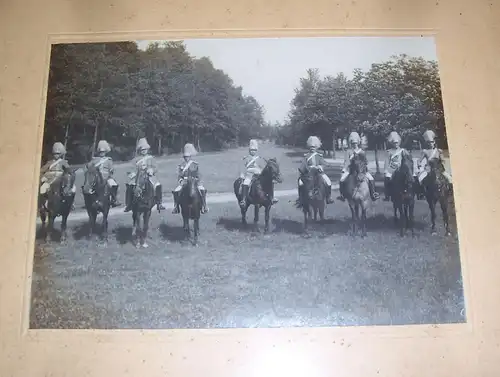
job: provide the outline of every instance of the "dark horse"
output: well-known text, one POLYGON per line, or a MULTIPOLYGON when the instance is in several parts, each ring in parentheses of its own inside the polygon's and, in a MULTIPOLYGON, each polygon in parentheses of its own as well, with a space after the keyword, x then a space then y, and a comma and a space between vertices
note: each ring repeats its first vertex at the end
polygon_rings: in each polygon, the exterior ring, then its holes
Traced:
POLYGON ((390 194, 393 205, 394 213, 394 220, 397 226, 398 222, 398 217, 397 213, 399 212, 400 235, 404 237, 405 230, 410 229, 413 237, 415 235, 414 230, 414 218, 415 194, 415 183, 413 175, 413 158, 409 152, 402 152, 402 158, 401 165, 393 174, 390 185, 390 194))
POLYGON ((356 235, 357 225, 361 228, 361 236, 365 237, 367 233, 366 229, 367 211, 371 199, 367 176, 366 175, 368 163, 365 154, 355 154, 351 160, 349 167, 349 174, 344 183, 345 197, 348 202, 352 217, 352 228, 351 233, 353 237, 356 235))
MULTIPOLYGON (((258 231, 259 209, 262 205, 265 209, 265 232, 267 233, 269 229, 270 210, 273 204, 272 200, 274 193, 274 181, 282 184, 282 178, 279 166, 276 158, 272 158, 267 161, 266 165, 262 170, 260 174, 255 176, 251 183, 248 191, 248 195, 245 201, 245 205, 240 207, 242 219, 242 223, 246 226, 247 225, 246 216, 247 211, 250 205, 254 205, 254 225, 258 231)), ((241 177, 236 179, 233 185, 235 195, 239 203, 243 198, 240 189, 243 180, 241 177)))
POLYGON ((75 182, 75 169, 67 169, 60 178, 58 178, 51 184, 46 196, 39 195, 39 213, 42 224, 42 229, 45 234, 45 241, 50 242, 52 238, 52 234, 54 230, 54 221, 58 216, 62 216, 61 227, 61 241, 65 241, 67 237, 67 220, 72 208, 75 196, 75 192, 71 192, 75 182), (48 225, 46 228, 46 220, 48 216, 48 225))
POLYGON ((436 235, 436 226, 435 222, 436 218, 436 204, 439 202, 442 212, 445 230, 447 236, 451 235, 449 223, 449 202, 448 202, 451 191, 450 186, 442 173, 444 170, 443 162, 439 159, 431 159, 428 164, 430 169, 429 174, 422 180, 423 191, 431 212, 431 220, 432 222, 431 233, 436 235))
POLYGON ((185 233, 189 238, 190 234, 189 220, 193 220, 193 224, 194 236, 193 243, 195 246, 198 242, 199 233, 199 221, 201 216, 202 202, 201 194, 198 188, 198 179, 189 175, 185 180, 183 185, 179 194, 179 203, 183 220, 183 228, 185 233))
POLYGON ((136 243, 136 247, 148 247, 146 241, 150 218, 152 213, 152 209, 156 203, 155 189, 149 178, 149 176, 146 169, 140 169, 136 177, 135 186, 133 190, 131 206, 132 210, 133 227, 132 236, 136 243), (142 214, 143 225, 141 230, 141 216, 142 214))
POLYGON ((308 229, 308 224, 314 214, 314 220, 316 223, 318 216, 318 212, 321 221, 324 221, 324 215, 326 204, 326 193, 327 187, 321 175, 322 173, 317 167, 313 166, 304 172, 300 172, 300 180, 304 183, 299 189, 299 201, 297 206, 303 209, 302 210, 304 215, 304 231, 307 235, 308 229))
POLYGON ((103 228, 102 237, 106 243, 108 239, 108 215, 111 204, 110 191, 106 181, 102 176, 98 168, 92 163, 88 163, 86 166, 84 176, 84 183, 82 187, 82 191, 86 210, 89 218, 89 229, 88 238, 91 238, 94 233, 98 214, 102 212, 103 218, 102 224, 103 228))

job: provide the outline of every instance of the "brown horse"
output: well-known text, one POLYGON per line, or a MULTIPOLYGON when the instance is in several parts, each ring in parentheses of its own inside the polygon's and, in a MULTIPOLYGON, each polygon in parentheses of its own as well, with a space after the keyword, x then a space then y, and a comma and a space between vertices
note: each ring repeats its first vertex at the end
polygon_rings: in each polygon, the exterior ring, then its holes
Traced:
MULTIPOLYGON (((147 234, 149 227, 149 223, 152 212, 152 209, 156 203, 155 189, 154 188, 145 169, 140 169, 136 177, 135 185, 133 189, 132 200, 131 204, 133 224, 132 237, 136 242, 136 247, 141 247, 146 248, 149 246, 146 242, 147 234), (141 217, 142 215, 143 224, 141 229, 141 217)), ((159 208, 157 212, 161 212, 159 208)))
POLYGON ((316 223, 319 213, 320 220, 324 222, 324 216, 326 204, 326 193, 327 187, 321 176, 322 172, 316 167, 314 166, 309 168, 307 172, 301 172, 300 178, 304 184, 299 187, 299 200, 297 203, 297 207, 302 208, 304 216, 304 231, 306 235, 308 232, 308 224, 313 217, 316 223))
POLYGON ((193 229, 194 233, 193 244, 197 246, 199 234, 199 221, 201 216, 202 202, 201 194, 198 188, 198 179, 191 176, 187 176, 179 194, 179 204, 181 208, 181 212, 183 219, 183 229, 188 238, 191 232, 190 230, 189 221, 193 219, 193 229))
POLYGON ((400 233, 401 237, 404 236, 405 230, 410 229, 413 237, 415 235, 414 228, 414 216, 415 194, 415 185, 413 175, 413 158, 409 152, 403 152, 401 165, 393 174, 390 184, 391 198, 393 205, 395 222, 400 225, 400 233), (399 222, 398 219, 398 210, 399 212, 399 222))
POLYGON ((102 237, 106 243, 108 239, 108 218, 111 200, 110 195, 111 194, 106 181, 102 176, 98 168, 92 163, 86 165, 84 176, 84 183, 82 187, 82 191, 86 210, 89 218, 89 231, 88 238, 90 239, 94 233, 98 214, 102 212, 103 218, 102 222, 103 230, 102 237))
POLYGON ((367 233, 366 229, 367 209, 371 199, 367 176, 366 178, 367 167, 368 163, 364 154, 355 154, 351 160, 349 167, 349 174, 345 181, 345 196, 348 202, 352 217, 352 228, 351 233, 354 238, 357 232, 357 225, 361 230, 361 236, 365 237, 367 233))
POLYGON ((42 224, 42 230, 44 233, 45 241, 49 243, 52 239, 52 234, 54 230, 54 222, 57 217, 61 215, 61 241, 64 242, 67 238, 67 220, 72 208, 75 196, 75 194, 72 190, 76 179, 75 169, 70 169, 65 171, 61 177, 52 182, 46 196, 40 195, 38 200, 39 208, 39 213, 42 224), (45 225, 48 216, 48 226, 45 225))
MULTIPOLYGON (((269 231, 270 210, 272 206, 272 199, 274 191, 274 181, 282 184, 282 177, 280 171, 279 165, 276 158, 270 158, 267 162, 261 173, 252 180, 244 206, 240 206, 242 222, 245 226, 247 225, 246 216, 247 211, 250 205, 254 205, 254 224, 258 232, 259 210, 261 206, 265 208, 265 234, 269 231)), ((240 189, 243 179, 239 178, 234 181, 233 187, 235 195, 239 203, 243 198, 240 189)))
POLYGON ((451 194, 451 189, 446 179, 442 173, 444 170, 443 162, 439 159, 433 159, 429 161, 429 174, 422 180, 423 191, 431 213, 431 232, 434 236, 436 233, 436 226, 435 222, 436 218, 436 204, 439 202, 441 208, 445 230, 447 236, 451 235, 449 223, 449 198, 451 194))

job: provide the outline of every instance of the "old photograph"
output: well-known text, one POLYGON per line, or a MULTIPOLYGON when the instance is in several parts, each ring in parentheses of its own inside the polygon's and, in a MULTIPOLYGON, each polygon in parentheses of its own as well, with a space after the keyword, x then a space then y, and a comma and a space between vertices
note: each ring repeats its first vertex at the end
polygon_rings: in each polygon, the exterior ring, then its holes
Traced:
POLYGON ((126 42, 53 44, 51 49, 39 181, 30 311, 30 329, 156 329, 357 326, 463 323, 466 319, 452 173, 445 123, 441 82, 434 38, 430 37, 339 37, 134 40, 126 42))

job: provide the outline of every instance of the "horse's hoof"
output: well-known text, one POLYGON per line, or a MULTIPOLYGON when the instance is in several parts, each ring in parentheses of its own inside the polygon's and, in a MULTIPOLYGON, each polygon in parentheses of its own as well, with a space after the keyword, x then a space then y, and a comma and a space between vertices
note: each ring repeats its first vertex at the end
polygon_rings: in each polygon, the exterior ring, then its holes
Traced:
POLYGON ((444 234, 449 237, 450 236, 452 235, 450 231, 448 231, 444 234))
POLYGON ((150 246, 146 243, 144 243, 140 246, 142 246, 142 248, 147 248, 150 246))
POLYGON ((437 235, 437 232, 435 231, 431 231, 431 235, 433 236, 437 235))

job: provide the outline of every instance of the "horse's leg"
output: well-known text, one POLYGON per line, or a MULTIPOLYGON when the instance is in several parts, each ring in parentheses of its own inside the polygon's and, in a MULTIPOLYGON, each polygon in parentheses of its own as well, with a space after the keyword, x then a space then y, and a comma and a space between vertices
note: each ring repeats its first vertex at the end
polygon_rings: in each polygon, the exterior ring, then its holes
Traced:
POLYGON ((393 199, 393 203, 394 219, 394 223, 397 227, 398 223, 398 217, 397 215, 398 207, 395 201, 393 199))
POLYGON ((325 203, 326 202, 322 201, 320 206, 319 209, 320 221, 323 222, 324 222, 325 218, 324 216, 325 210, 325 203))
POLYGON ((405 224, 406 218, 406 214, 404 209, 404 205, 401 200, 398 204, 400 217, 399 221, 400 231, 400 236, 403 237, 404 235, 405 224))
POLYGON ((62 213, 61 224, 61 242, 65 242, 67 238, 67 221, 69 213, 64 213, 63 215, 62 213))
POLYGON ((50 212, 48 214, 48 223, 47 227, 46 240, 47 242, 51 242, 52 240, 52 234, 54 230, 54 227, 55 215, 50 212))
POLYGON ((415 236, 414 223, 414 203, 413 198, 410 202, 409 207, 409 223, 412 235, 413 238, 415 236))
POLYGON ((308 217, 309 213, 309 209, 306 205, 304 208, 303 206, 304 222, 304 234, 307 235, 308 235, 308 222, 309 218, 308 217))
POLYGON ((264 232, 267 233, 269 232, 269 226, 270 216, 270 212, 272 205, 272 204, 265 207, 265 225, 264 232))
POLYGON ((351 211, 352 218, 351 227, 351 236, 354 237, 355 237, 356 233, 356 215, 355 204, 353 203, 349 203, 349 207, 351 211))
POLYGON ((362 237, 366 237, 367 233, 366 227, 367 215, 367 208, 365 204, 364 203, 361 207, 361 223, 362 233, 362 237))
POLYGON ((136 214, 135 227, 135 235, 136 247, 140 247, 142 243, 142 237, 143 237, 141 229, 141 217, 142 213, 138 213, 136 214))
POLYGON ((188 214, 183 214, 183 228, 186 235, 188 238, 190 235, 189 218, 188 214))
POLYGON ((103 228, 103 232, 102 236, 105 243, 109 242, 108 241, 108 221, 109 207, 103 211, 103 222, 102 224, 103 228))
POLYGON ((445 230, 445 235, 450 237, 451 233, 449 226, 449 218, 448 207, 447 198, 445 197, 440 197, 440 204, 442 212, 443 219, 445 230))
POLYGON ((136 212, 134 210, 132 213, 132 219, 133 223, 132 228, 132 237, 134 241, 137 235, 137 230, 136 226, 137 220, 137 216, 138 216, 136 212))
POLYGON ((260 205, 256 204, 254 206, 254 230, 258 232, 259 232, 259 228, 258 224, 259 218, 259 206, 260 205))
POLYGON ((148 247, 146 240, 148 236, 149 224, 150 219, 152 211, 148 210, 144 212, 143 217, 143 226, 141 234, 141 245, 144 249, 148 247))
POLYGON ((436 217, 435 209, 436 205, 436 200, 435 202, 434 198, 431 198, 428 202, 431 214, 431 234, 435 235, 436 233, 437 235, 436 229, 436 225, 435 223, 436 217))
POLYGON ((242 222, 242 224, 246 226, 247 224, 246 218, 246 214, 248 207, 248 205, 247 205, 240 207, 242 222))
POLYGON ((194 220, 193 226, 194 230, 194 245, 196 245, 198 244, 199 230, 199 217, 196 217, 194 220))

